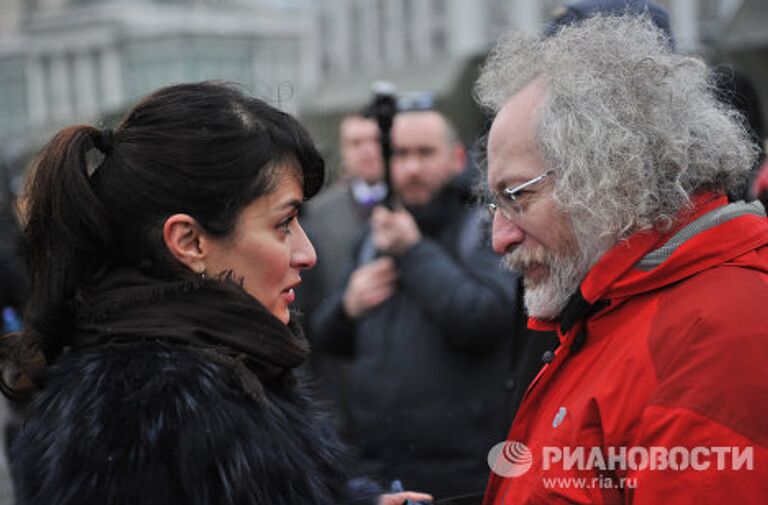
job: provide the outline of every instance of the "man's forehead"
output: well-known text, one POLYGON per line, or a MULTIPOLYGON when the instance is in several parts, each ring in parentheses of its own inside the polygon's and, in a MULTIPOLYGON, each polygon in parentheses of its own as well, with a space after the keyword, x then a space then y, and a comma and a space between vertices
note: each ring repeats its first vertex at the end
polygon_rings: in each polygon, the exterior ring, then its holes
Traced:
MULTIPOLYGON (((540 107, 545 97, 545 89, 543 83, 539 81, 533 81, 511 96, 501 108, 494 119, 491 127, 489 139, 489 147, 510 137, 510 134, 516 134, 511 136, 514 141, 532 141, 535 137, 535 129, 538 122, 540 107)), ((523 144, 520 148, 527 148, 523 144)))
MULTIPOLYGON (((496 163, 489 162, 488 169, 488 184, 490 188, 499 191, 528 181, 544 173, 543 167, 537 166, 533 164, 507 164, 503 159, 496 163)), ((535 157, 531 154, 530 158, 535 157)))
POLYGON ((342 136, 347 136, 365 134, 372 132, 378 132, 378 125, 374 119, 360 116, 349 116, 344 118, 340 124, 340 132, 342 136))
POLYGON ((541 174, 544 169, 536 139, 536 129, 538 122, 538 113, 545 94, 544 86, 538 81, 534 81, 512 96, 500 110, 493 122, 489 135, 488 143, 489 183, 490 187, 500 187, 527 180, 541 174))
POLYGON ((400 140, 407 141, 409 137, 415 133, 420 133, 426 136, 445 136, 446 128, 446 123, 444 118, 438 113, 434 111, 410 111, 396 115, 393 126, 393 136, 401 132, 407 132, 407 135, 402 135, 400 140))

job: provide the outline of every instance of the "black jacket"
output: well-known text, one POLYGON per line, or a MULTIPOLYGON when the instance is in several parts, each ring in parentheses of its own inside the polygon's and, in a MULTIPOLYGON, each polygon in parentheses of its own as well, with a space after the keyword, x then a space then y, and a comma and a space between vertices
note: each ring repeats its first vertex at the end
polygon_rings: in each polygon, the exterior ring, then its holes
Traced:
POLYGON ((0 212, 0 310, 4 307, 12 307, 21 315, 26 297, 26 282, 23 263, 18 250, 18 234, 12 216, 7 216, 0 212))
POLYGON ((259 403, 245 393, 230 368, 215 363, 195 349, 157 342, 110 345, 63 354, 46 372, 42 391, 38 393, 12 445, 11 458, 18 505, 150 505, 336 504, 342 501, 345 479, 341 471, 340 446, 324 419, 311 410, 307 399, 297 390, 280 390, 265 384, 265 396, 259 403))
POLYGON ((348 405, 353 445, 360 450, 361 470, 387 480, 401 478, 408 488, 428 491, 439 497, 483 490, 488 475, 487 454, 492 445, 504 440, 512 415, 506 383, 511 374, 517 286, 515 275, 503 271, 498 257, 492 251, 478 211, 465 206, 453 188, 449 189, 421 213, 415 215, 424 239, 395 260, 400 274, 398 290, 391 298, 356 322, 346 318, 342 308, 342 290, 314 313, 312 329, 313 343, 322 350, 354 356, 348 405))

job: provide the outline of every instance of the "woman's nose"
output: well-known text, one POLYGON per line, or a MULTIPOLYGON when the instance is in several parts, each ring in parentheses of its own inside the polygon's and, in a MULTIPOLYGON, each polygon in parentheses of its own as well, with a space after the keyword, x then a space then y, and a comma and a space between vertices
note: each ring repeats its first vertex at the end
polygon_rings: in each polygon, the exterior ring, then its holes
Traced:
POLYGON ((301 226, 297 226, 297 232, 294 236, 294 240, 293 249, 291 257, 292 266, 299 269, 310 269, 316 264, 317 260, 316 252, 314 247, 301 226))

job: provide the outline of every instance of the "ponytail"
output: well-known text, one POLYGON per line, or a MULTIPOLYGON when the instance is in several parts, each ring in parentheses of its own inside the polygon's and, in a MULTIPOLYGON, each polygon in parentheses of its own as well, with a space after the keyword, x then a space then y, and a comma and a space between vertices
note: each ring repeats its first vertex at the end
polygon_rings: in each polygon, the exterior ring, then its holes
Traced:
MULTIPOLYGON (((116 267, 134 268, 157 279, 178 279, 191 273, 169 253, 162 236, 162 224, 168 216, 181 212, 193 216, 205 232, 217 237, 229 237, 243 208, 256 199, 271 192, 277 183, 276 166, 294 160, 302 170, 305 198, 315 194, 323 182, 324 163, 306 131, 294 118, 224 83, 205 82, 170 86, 159 90, 144 98, 123 117, 115 133, 86 126, 74 126, 60 131, 35 159, 30 169, 24 224, 25 257, 31 282, 23 334, 0 340, 0 360, 5 358, 33 383, 37 370, 53 362, 72 341, 77 316, 75 305, 76 296, 116 267)), ((9 387, 0 387, 8 395, 9 387)), ((16 391, 18 383, 9 386, 16 391)))
POLYGON ((72 301, 77 286, 104 267, 113 248, 110 224, 102 205, 92 189, 90 179, 97 164, 110 149, 100 131, 90 126, 72 126, 61 131, 47 144, 32 163, 27 188, 28 203, 24 220, 24 240, 25 258, 31 283, 31 292, 25 319, 25 339, 42 353, 47 361, 54 359, 65 345, 72 331, 74 320, 72 301))

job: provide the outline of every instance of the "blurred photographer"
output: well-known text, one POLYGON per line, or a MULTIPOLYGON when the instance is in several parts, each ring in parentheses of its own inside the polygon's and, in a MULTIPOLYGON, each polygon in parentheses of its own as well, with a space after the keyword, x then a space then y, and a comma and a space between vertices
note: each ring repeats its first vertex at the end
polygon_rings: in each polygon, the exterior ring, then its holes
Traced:
POLYGON ((379 206, 373 211, 368 232, 355 256, 355 266, 344 286, 316 311, 310 323, 316 346, 322 350, 353 356, 349 403, 349 426, 353 444, 359 449, 360 471, 386 480, 401 478, 406 486, 431 491, 437 498, 479 491, 487 481, 487 451, 503 434, 511 413, 506 400, 505 379, 509 371, 516 296, 515 275, 503 272, 488 243, 487 222, 481 212, 469 205, 471 174, 463 172, 467 155, 448 119, 433 109, 397 113, 392 129, 391 184, 396 196, 394 210, 379 206))

